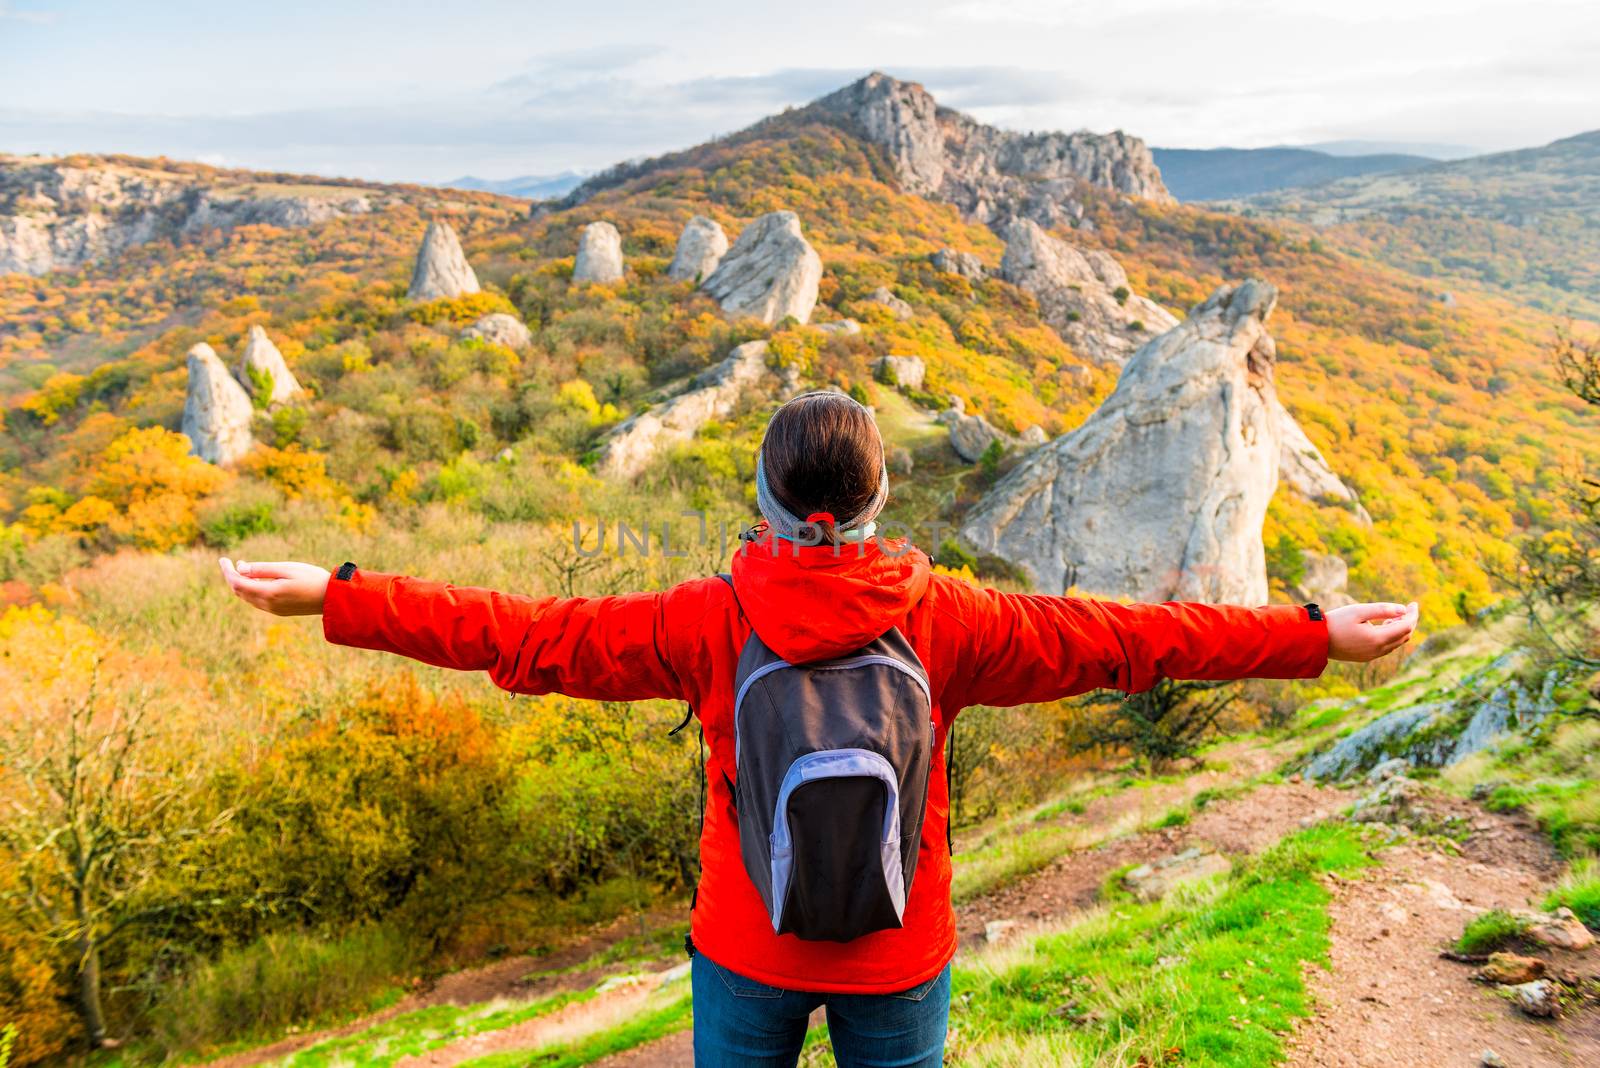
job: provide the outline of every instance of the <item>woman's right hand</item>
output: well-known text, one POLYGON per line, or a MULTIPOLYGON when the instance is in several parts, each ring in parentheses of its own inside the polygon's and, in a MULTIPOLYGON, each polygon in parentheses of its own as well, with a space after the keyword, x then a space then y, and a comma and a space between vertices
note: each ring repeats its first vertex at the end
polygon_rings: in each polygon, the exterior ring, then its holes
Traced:
POLYGON ((330 572, 313 564, 293 562, 253 563, 220 558, 219 563, 224 579, 239 598, 254 607, 278 616, 318 615, 322 613, 330 572))
POLYGON ((1389 603, 1352 604, 1329 610, 1325 613, 1329 638, 1329 660, 1365 662, 1377 659, 1403 646, 1410 638, 1418 622, 1419 606, 1414 600, 1408 605, 1389 603))

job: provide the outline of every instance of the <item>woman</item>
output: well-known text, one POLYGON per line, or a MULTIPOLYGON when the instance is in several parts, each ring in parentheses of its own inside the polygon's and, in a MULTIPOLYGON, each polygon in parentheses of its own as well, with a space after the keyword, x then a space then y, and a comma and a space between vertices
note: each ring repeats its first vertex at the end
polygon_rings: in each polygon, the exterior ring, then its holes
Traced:
MULTIPOLYGON (((277 615, 321 614, 328 642, 398 653, 436 666, 485 671, 507 691, 606 700, 685 700, 699 717, 709 748, 709 792, 701 841, 702 870, 690 925, 697 1065, 794 1065, 813 1009, 824 1004, 840 1065, 935 1065, 943 1058, 956 931, 946 833, 949 810, 942 754, 949 727, 963 707, 1051 701, 1101 687, 1140 692, 1161 679, 1309 678, 1320 675, 1329 659, 1369 661, 1401 647, 1414 631, 1417 605, 1359 604, 1322 613, 1314 606, 1239 607, 1198 604, 1123 604, 1080 598, 1005 594, 932 573, 927 556, 901 543, 877 543, 873 522, 888 492, 883 445, 870 411, 840 393, 809 393, 780 406, 769 423, 758 459, 758 503, 766 522, 745 538, 727 576, 687 581, 663 592, 596 598, 535 598, 363 571, 347 563, 335 574, 305 563, 220 564, 230 587, 246 602, 277 615), (741 857, 735 681, 748 648, 759 647, 784 666, 833 663, 893 632, 903 635, 931 720, 931 762, 917 782, 927 796, 911 839, 900 910, 857 938, 807 938, 783 932, 763 870, 741 857)), ((747 714, 742 730, 761 730, 747 714)))

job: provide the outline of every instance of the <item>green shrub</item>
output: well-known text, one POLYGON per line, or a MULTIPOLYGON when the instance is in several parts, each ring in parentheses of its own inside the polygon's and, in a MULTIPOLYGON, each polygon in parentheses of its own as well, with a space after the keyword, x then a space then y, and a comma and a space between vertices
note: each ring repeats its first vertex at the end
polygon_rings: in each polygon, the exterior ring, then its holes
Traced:
POLYGON ((1545 898, 1544 907, 1550 911, 1564 906, 1570 908, 1585 925, 1592 929, 1600 930, 1600 861, 1589 859, 1576 862, 1562 882, 1545 898))
POLYGON ((273 506, 263 501, 252 503, 239 503, 202 516, 201 531, 206 541, 214 547, 231 547, 253 535, 275 532, 278 528, 273 506))
POLYGON ((1527 923, 1502 909, 1494 909, 1479 915, 1467 923, 1455 947, 1457 952, 1466 955, 1482 955, 1502 950, 1519 942, 1527 930, 1527 923))
POLYGON ((276 1033, 290 1025, 373 1007, 393 990, 394 982, 415 963, 411 940, 401 931, 371 924, 330 939, 306 931, 285 931, 225 952, 212 961, 196 966, 160 1000, 154 1011, 152 1036, 167 1055, 276 1033))

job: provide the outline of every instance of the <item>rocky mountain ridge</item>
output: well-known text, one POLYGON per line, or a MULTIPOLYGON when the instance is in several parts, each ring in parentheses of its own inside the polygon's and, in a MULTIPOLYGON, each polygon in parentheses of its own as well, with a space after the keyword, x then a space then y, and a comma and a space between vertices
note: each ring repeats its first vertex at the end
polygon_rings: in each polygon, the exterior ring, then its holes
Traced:
POLYGON ((388 197, 376 188, 278 176, 250 175, 242 181, 238 175, 188 166, 165 167, 164 161, 95 156, 49 157, 0 155, 0 273, 44 274, 57 269, 72 269, 162 237, 185 238, 205 230, 255 224, 294 227, 312 225, 345 215, 368 213, 383 207, 388 197))
MULTIPOLYGON (((1030 218, 1047 227, 1079 222, 1084 210, 1077 193, 1080 183, 1159 203, 1173 203, 1148 148, 1141 139, 1119 132, 1096 134, 1088 131, 1025 133, 991 127, 939 104, 923 86, 875 72, 804 107, 767 119, 731 136, 730 141, 755 136, 779 126, 819 121, 840 127, 884 151, 894 169, 895 178, 906 191, 955 205, 966 216, 997 227, 1018 216, 1030 218)), ((644 176, 686 164, 694 149, 619 165, 588 179, 569 194, 560 206, 575 207, 601 192, 644 176)))

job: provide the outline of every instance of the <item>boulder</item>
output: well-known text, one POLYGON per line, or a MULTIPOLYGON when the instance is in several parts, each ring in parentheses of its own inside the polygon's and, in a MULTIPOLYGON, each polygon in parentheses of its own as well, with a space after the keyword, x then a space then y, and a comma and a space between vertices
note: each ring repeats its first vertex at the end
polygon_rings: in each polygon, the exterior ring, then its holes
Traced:
POLYGON ((1311 501, 1333 504, 1348 508, 1363 525, 1371 525, 1371 518, 1353 490, 1336 475, 1319 449, 1311 442, 1293 416, 1275 398, 1274 417, 1278 420, 1282 451, 1280 459, 1280 479, 1287 488, 1311 501))
POLYGON ((1041 592, 1060 592, 1074 586, 1096 594, 1146 601, 1187 600, 1256 605, 1268 600, 1262 528, 1268 503, 1276 487, 1279 450, 1271 407, 1275 386, 1266 323, 1277 298, 1273 286, 1254 280, 1220 288, 1181 324, 1144 345, 1127 363, 1111 396, 1077 429, 1032 452, 973 507, 961 533, 979 552, 995 554, 1024 569, 1041 592))
POLYGON ((954 274, 972 280, 979 280, 985 277, 987 273, 981 261, 971 253, 947 247, 934 253, 930 259, 935 269, 945 273, 954 274))
POLYGON ((792 212, 778 211, 763 215, 747 226, 701 287, 731 315, 753 317, 770 324, 791 317, 802 323, 808 322, 816 301, 823 267, 820 258, 802 235, 799 217, 792 212))
POLYGON ((712 274, 729 247, 728 239, 720 224, 702 215, 695 215, 687 223, 681 233, 676 246, 674 257, 668 269, 668 275, 671 279, 698 283, 712 274))
POLYGON ((1586 950, 1595 945, 1596 938, 1569 908, 1561 907, 1551 916, 1542 919, 1528 928, 1526 935, 1530 940, 1546 946, 1577 952, 1586 950))
POLYGON ((629 478, 639 473, 659 451, 671 445, 691 440, 699 429, 709 421, 730 417, 745 394, 764 386, 777 387, 778 379, 768 367, 768 342, 759 339, 736 347, 725 359, 694 378, 685 391, 632 416, 614 428, 602 442, 597 470, 610 477, 629 478))
POLYGON ((998 943, 1014 935, 1021 926, 1021 921, 1014 919, 996 919, 985 922, 984 937, 986 943, 993 944, 998 943))
POLYGON ((953 414, 953 410, 945 413, 951 446, 960 458, 969 464, 977 463, 993 444, 998 441, 1005 445, 1007 440, 1005 435, 986 421, 981 415, 953 414))
POLYGON ((838 321, 816 325, 816 329, 826 333, 848 336, 857 336, 863 331, 860 324, 856 319, 847 318, 838 321))
POLYGON ((208 463, 229 465, 249 451, 253 444, 251 430, 254 408, 250 397, 229 372, 210 345, 200 342, 190 350, 187 357, 188 385, 181 426, 183 433, 189 438, 193 452, 208 463))
POLYGON ((256 390, 258 380, 267 391, 266 403, 273 404, 284 403, 304 391, 288 367, 281 353, 260 325, 250 327, 246 345, 236 370, 238 380, 252 395, 256 390))
POLYGON ((497 312, 484 315, 461 332, 461 338, 483 340, 515 351, 527 348, 532 342, 531 330, 519 319, 510 313, 497 312))
POLYGON ((1084 250, 1051 235, 1029 219, 1016 219, 1005 229, 1006 251, 999 270, 1002 278, 1036 296, 1042 317, 1079 355, 1101 364, 1121 365, 1153 333, 1161 333, 1177 325, 1177 318, 1156 303, 1131 292, 1126 274, 1114 258, 1101 250, 1084 250))
POLYGON ((572 278, 575 283, 608 284, 622 280, 624 269, 621 238, 615 226, 609 222, 598 221, 588 224, 583 230, 576 256, 572 278))
POLYGON ((1139 900, 1147 902, 1158 900, 1179 884, 1226 873, 1232 868, 1230 862, 1220 854, 1204 852, 1197 848, 1191 848, 1177 855, 1131 869, 1123 877, 1123 886, 1139 900))
POLYGON ((1549 979, 1540 979, 1508 988, 1518 1009, 1530 1016, 1541 1018, 1548 1018, 1558 1016, 1560 1008, 1559 996, 1555 986, 1549 979))
POLYGON ((1518 985, 1539 979, 1544 975, 1547 965, 1544 960, 1505 952, 1491 953, 1487 962, 1479 969, 1478 976, 1483 981, 1499 985, 1518 985))
POLYGON ((442 220, 429 223, 420 247, 407 295, 409 301, 430 301, 443 298, 453 298, 479 292, 480 287, 475 274, 466 259, 457 235, 452 226, 442 220))
POLYGON ((1405 775, 1410 769, 1411 765, 1406 759, 1397 757, 1378 764, 1369 771, 1365 780, 1372 785, 1377 785, 1395 777, 1405 775))
POLYGON ((1371 823, 1408 824, 1422 795, 1422 786, 1413 779, 1403 776, 1395 776, 1384 781, 1353 804, 1349 817, 1352 822, 1371 823))
POLYGON ((1036 448, 1047 444, 1049 440, 1048 434, 1043 427, 1037 424, 1032 424, 1021 433, 1018 440, 1021 445, 1030 448, 1036 448))
POLYGON ((1325 610, 1355 603, 1346 589, 1348 581, 1348 565, 1341 557, 1331 554, 1304 552, 1304 573, 1291 592, 1296 599, 1303 602, 1315 602, 1325 610))
POLYGON ((892 474, 904 476, 912 474, 914 467, 914 457, 909 449, 901 445, 890 445, 886 455, 886 465, 892 474))
POLYGON ((898 297, 885 286, 881 286, 876 289, 866 298, 867 302, 878 304, 884 307, 897 319, 903 321, 911 319, 914 313, 910 304, 898 297))
POLYGON ((921 357, 905 355, 886 355, 873 361, 871 366, 876 378, 886 384, 913 390, 922 390, 925 381, 926 367, 921 357))

